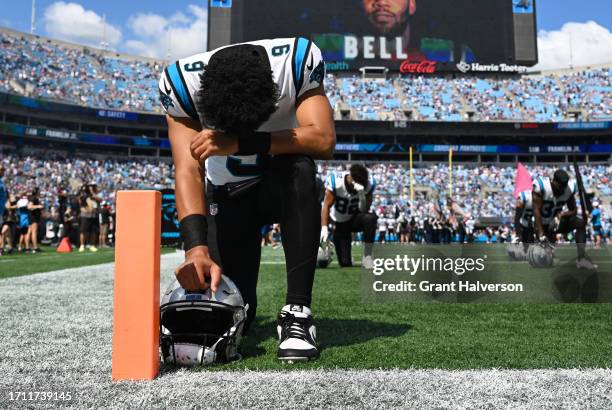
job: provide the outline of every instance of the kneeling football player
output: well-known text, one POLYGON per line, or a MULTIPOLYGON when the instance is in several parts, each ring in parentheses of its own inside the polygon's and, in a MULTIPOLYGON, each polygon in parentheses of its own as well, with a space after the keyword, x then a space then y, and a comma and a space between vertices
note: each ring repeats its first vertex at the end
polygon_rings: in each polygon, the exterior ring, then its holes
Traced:
POLYGON ((321 215, 321 243, 327 241, 329 234, 328 226, 330 216, 334 226, 333 240, 338 258, 339 266, 344 267, 352 267, 351 248, 352 232, 363 232, 363 238, 364 246, 362 264, 367 270, 373 267, 372 252, 377 225, 377 216, 369 211, 372 203, 375 184, 374 180, 370 177, 367 169, 363 165, 353 164, 348 172, 333 172, 326 181, 326 190, 321 215))
POLYGON ((575 196, 577 190, 576 181, 569 181, 569 175, 564 170, 557 170, 554 174, 552 179, 545 177, 537 177, 533 183, 532 200, 533 216, 536 238, 540 243, 555 242, 557 234, 568 234, 574 230, 577 249, 576 267, 592 270, 597 268, 586 255, 586 225, 584 219, 578 217, 575 196), (565 205, 567 210, 563 211, 565 205))
POLYGON ((514 224, 518 238, 518 241, 524 246, 524 250, 526 250, 529 244, 534 243, 535 236, 533 222, 533 212, 532 191, 521 191, 518 197, 515 212, 514 224))
POLYGON ((319 356, 310 306, 320 231, 320 204, 317 199, 314 158, 329 159, 335 146, 335 132, 331 107, 323 89, 324 65, 320 50, 309 40, 302 38, 280 38, 229 46, 183 59, 166 68, 159 82, 161 102, 166 112, 176 176, 176 196, 181 235, 186 253, 185 262, 177 271, 177 279, 185 289, 195 291, 209 287, 217 291, 222 272, 234 282, 249 306, 245 330, 253 320, 257 306, 256 291, 261 253, 261 226, 280 222, 287 269, 286 305, 280 311, 277 328, 279 339, 278 359, 289 361, 309 360, 319 356), (181 269, 193 265, 196 269, 181 269))

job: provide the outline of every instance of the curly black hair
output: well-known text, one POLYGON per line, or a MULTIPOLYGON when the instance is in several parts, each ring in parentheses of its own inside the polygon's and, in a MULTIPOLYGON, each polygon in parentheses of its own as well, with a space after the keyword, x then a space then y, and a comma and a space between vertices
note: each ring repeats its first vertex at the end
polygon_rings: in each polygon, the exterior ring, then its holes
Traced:
POLYGON ((214 54, 209 61, 200 77, 200 88, 196 95, 196 108, 203 126, 220 130, 230 133, 250 132, 259 128, 276 111, 279 94, 278 86, 274 80, 269 60, 265 49, 260 46, 245 44, 222 49, 214 54))
POLYGON ((352 164, 349 171, 353 180, 363 186, 366 187, 368 183, 368 172, 367 168, 363 165, 359 164, 352 164))

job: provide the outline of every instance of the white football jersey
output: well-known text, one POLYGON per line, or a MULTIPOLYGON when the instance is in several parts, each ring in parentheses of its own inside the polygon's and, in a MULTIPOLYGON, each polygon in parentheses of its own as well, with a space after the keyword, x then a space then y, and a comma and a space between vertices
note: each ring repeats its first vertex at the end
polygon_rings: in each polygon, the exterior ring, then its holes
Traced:
POLYGON ((551 223, 557 214, 561 212, 564 206, 570 198, 574 196, 577 191, 577 185, 574 180, 570 180, 564 192, 556 198, 552 189, 550 178, 546 177, 537 177, 533 183, 533 192, 540 194, 543 200, 541 213, 542 219, 542 224, 547 225, 551 223))
MULTIPOLYGON (((335 201, 330 211, 330 216, 334 222, 340 222, 340 223, 349 221, 353 215, 359 212, 359 200, 358 195, 349 193, 345 185, 345 177, 350 174, 346 171, 342 172, 332 172, 326 182, 326 189, 334 193, 335 201)), ((365 188, 366 195, 372 193, 375 188, 375 181, 370 175, 368 184, 365 188)))
POLYGON ((522 213, 520 219, 520 223, 523 227, 527 227, 531 226, 532 222, 533 215, 533 211, 532 192, 530 191, 524 191, 519 193, 519 199, 523 205, 522 209, 522 213))
MULTIPOLYGON (((298 98, 307 91, 312 90, 322 84, 325 74, 325 67, 319 47, 306 38, 279 38, 242 43, 261 46, 266 49, 275 81, 279 87, 280 96, 277 109, 271 116, 257 131, 270 132, 295 128, 297 126, 295 105, 298 98)), ((200 76, 212 55, 221 48, 182 59, 170 65, 164 70, 159 83, 160 99, 165 112, 174 117, 190 117, 199 121, 199 117, 194 104, 196 94, 200 87, 200 76)), ((248 156, 216 156, 205 160, 207 178, 215 185, 219 185, 246 180, 261 175, 265 157, 258 155, 248 156)))

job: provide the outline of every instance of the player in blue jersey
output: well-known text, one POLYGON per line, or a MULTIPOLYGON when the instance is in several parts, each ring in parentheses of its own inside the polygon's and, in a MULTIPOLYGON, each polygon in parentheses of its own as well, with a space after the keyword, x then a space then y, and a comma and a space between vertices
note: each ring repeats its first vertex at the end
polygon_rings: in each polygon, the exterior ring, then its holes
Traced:
POLYGON ((601 215, 601 211, 599 207, 599 203, 595 200, 592 205, 593 205, 593 210, 591 213, 591 222, 593 229, 593 235, 595 244, 595 248, 600 249, 603 235, 601 215))

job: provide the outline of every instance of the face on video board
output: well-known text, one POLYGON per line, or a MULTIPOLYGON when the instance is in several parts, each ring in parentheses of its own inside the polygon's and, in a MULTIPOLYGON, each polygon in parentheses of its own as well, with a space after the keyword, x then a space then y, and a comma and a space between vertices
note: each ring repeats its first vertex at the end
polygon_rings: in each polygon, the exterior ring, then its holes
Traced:
POLYGON ((405 30, 410 15, 414 15, 416 8, 416 0, 364 0, 362 1, 365 14, 372 25, 378 32, 385 35, 394 34, 400 34, 405 30))
POLYGON ((302 36, 310 38, 321 48, 325 59, 351 69, 369 65, 377 65, 397 70, 404 61, 434 61, 444 63, 470 62, 491 63, 506 62, 510 54, 512 34, 511 18, 513 7, 512 0, 296 0, 287 1, 260 0, 243 2, 242 25, 239 41, 247 41, 265 38, 302 36))

